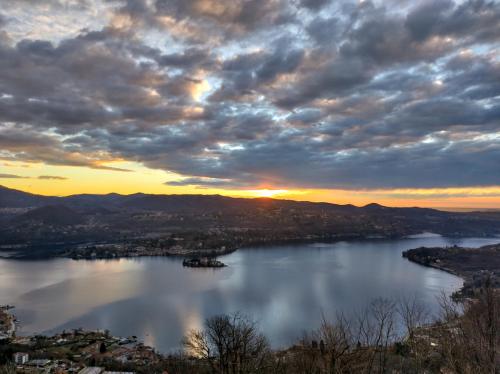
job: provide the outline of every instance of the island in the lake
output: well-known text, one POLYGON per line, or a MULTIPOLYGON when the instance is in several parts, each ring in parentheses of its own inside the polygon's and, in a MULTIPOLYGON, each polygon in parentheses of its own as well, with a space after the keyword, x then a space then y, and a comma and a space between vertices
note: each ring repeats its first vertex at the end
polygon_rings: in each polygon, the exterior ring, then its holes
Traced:
POLYGON ((222 262, 215 259, 213 258, 203 257, 201 258, 185 259, 183 262, 183 266, 185 267, 200 268, 224 268, 222 267, 228 266, 222 262))
POLYGON ((490 286, 494 288, 500 288, 500 244, 489 245, 478 248, 464 248, 455 246, 442 248, 439 247, 435 248, 422 247, 408 250, 403 252, 403 256, 409 260, 422 265, 439 269, 456 275, 464 279, 464 283, 462 289, 453 295, 456 297, 475 297, 477 292, 486 286, 490 286))

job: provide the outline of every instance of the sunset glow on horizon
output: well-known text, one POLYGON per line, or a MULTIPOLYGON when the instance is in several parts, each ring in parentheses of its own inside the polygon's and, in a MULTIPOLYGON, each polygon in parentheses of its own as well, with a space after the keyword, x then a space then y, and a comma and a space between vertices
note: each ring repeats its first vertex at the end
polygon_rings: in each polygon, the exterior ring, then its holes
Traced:
POLYGON ((0 185, 36 194, 51 196, 65 196, 84 193, 97 194, 119 193, 124 194, 144 193, 157 194, 218 194, 232 197, 255 198, 261 197, 342 204, 350 204, 361 206, 375 202, 386 206, 403 207, 417 206, 422 207, 447 208, 490 209, 500 208, 500 187, 433 188, 429 189, 384 189, 362 190, 324 189, 290 188, 286 189, 270 187, 251 189, 225 189, 194 186, 168 186, 163 182, 179 180, 180 176, 160 170, 149 169, 130 162, 115 162, 112 166, 129 170, 125 172, 84 168, 23 163, 19 164, 14 163, 4 164, 2 171, 10 171, 18 177, 0 178, 0 185))

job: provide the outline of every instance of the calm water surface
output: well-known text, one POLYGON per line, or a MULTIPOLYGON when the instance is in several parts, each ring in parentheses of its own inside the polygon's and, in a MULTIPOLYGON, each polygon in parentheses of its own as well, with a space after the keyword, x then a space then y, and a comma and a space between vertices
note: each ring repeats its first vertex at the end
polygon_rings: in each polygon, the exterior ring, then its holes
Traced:
POLYGON ((500 239, 450 239, 438 237, 422 237, 412 239, 292 245, 240 250, 220 259, 230 266, 223 269, 195 269, 183 268, 180 260, 168 258, 148 258, 101 261, 75 261, 68 259, 37 261, 0 260, 0 304, 15 304, 15 315, 21 320, 21 334, 52 333, 66 328, 109 329, 116 335, 125 336, 135 335, 164 353, 180 348, 180 340, 188 329, 201 327, 204 319, 215 314, 242 311, 258 322, 261 329, 276 347, 289 345, 305 331, 318 327, 321 315, 332 316, 336 310, 349 311, 363 306, 376 297, 397 297, 403 295, 417 295, 437 310, 436 296, 442 292, 451 293, 463 284, 460 279, 450 274, 411 263, 401 257, 402 250, 420 246, 463 245, 473 247, 499 242, 500 239))

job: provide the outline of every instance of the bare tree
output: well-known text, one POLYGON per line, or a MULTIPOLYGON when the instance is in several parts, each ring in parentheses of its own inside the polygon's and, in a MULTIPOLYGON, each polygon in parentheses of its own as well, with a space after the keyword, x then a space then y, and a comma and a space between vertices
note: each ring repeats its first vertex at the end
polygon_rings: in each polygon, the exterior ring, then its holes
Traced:
POLYGON ((417 330, 429 322, 430 318, 430 313, 427 307, 415 295, 411 297, 404 297, 399 298, 397 306, 397 313, 405 330, 406 336, 405 343, 411 352, 415 369, 420 371, 429 352, 429 346, 430 342, 424 338, 425 334, 416 335, 417 330))
POLYGON ((328 373, 339 373, 344 371, 344 367, 347 363, 342 360, 348 353, 352 345, 352 338, 351 325, 343 313, 338 313, 334 323, 329 323, 323 316, 321 327, 317 333, 317 337, 320 343, 320 350, 322 357, 326 358, 325 367, 328 373))
POLYGON ((381 373, 385 372, 387 363, 387 356, 389 345, 394 342, 396 335, 396 322, 395 324, 396 305, 394 301, 382 298, 378 298, 373 300, 367 308, 357 316, 358 326, 358 335, 360 340, 367 346, 372 348, 369 352, 368 358, 366 360, 366 372, 370 373, 375 370, 381 373))
POLYGON ((338 373, 351 372, 350 368, 351 360, 351 350, 356 346, 353 342, 353 335, 350 322, 343 313, 337 313, 335 318, 332 323, 322 316, 322 321, 320 327, 309 334, 305 334, 299 344, 293 347, 289 360, 290 365, 287 372, 288 373, 315 374, 320 373, 338 373))
POLYGON ((412 297, 404 297, 399 298, 397 306, 397 312, 400 317, 404 327, 406 333, 409 338, 413 338, 416 329, 421 326, 429 322, 430 318, 430 313, 427 307, 415 295, 412 297))
POLYGON ((287 358, 287 369, 286 373, 303 374, 316 374, 321 372, 322 362, 318 342, 316 339, 315 332, 311 333, 312 334, 306 333, 299 342, 299 343, 293 346, 287 358))
POLYGON ((500 373, 500 294, 488 284, 477 294, 477 299, 463 301, 463 308, 449 300, 441 300, 443 318, 436 334, 439 341, 438 347, 443 360, 443 364, 447 369, 459 373, 484 373, 495 374, 500 373), (462 309, 464 314, 459 314, 462 309))
POLYGON ((206 320, 205 325, 205 329, 202 331, 193 330, 189 332, 183 342, 187 352, 208 362, 213 373, 228 374, 242 374, 258 372, 264 368, 269 354, 269 346, 265 337, 257 331, 255 324, 239 313, 231 315, 222 315, 213 317, 206 320))

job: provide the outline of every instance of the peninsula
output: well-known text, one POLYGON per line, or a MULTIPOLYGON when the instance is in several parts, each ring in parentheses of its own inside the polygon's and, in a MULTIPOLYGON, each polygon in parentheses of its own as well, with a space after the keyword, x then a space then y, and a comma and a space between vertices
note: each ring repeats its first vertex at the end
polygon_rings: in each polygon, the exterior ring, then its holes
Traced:
POLYGON ((433 248, 423 247, 413 249, 403 252, 403 257, 415 263, 449 272, 464 279, 464 283, 462 289, 453 295, 456 297, 475 297, 478 291, 486 286, 490 286, 494 288, 500 288, 500 244, 484 246, 479 248, 464 248, 455 246, 442 248, 438 247, 433 248))

